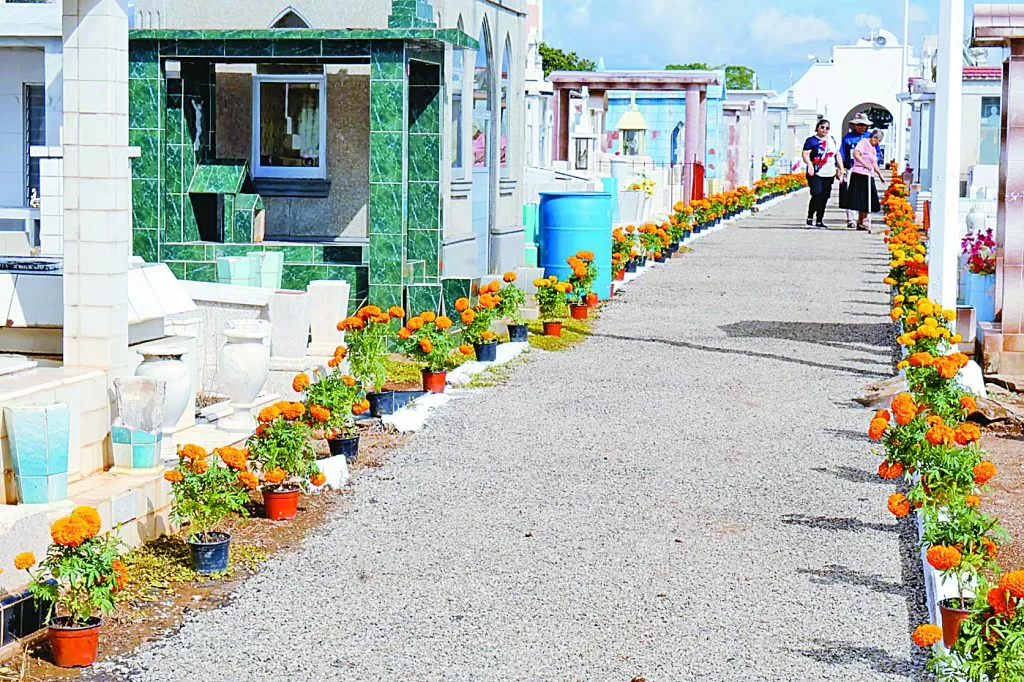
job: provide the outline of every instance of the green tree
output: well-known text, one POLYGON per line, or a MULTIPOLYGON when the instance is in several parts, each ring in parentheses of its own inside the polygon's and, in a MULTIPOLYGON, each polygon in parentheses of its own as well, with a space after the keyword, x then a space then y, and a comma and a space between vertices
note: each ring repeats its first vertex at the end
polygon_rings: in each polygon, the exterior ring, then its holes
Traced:
MULTIPOLYGON (((750 67, 734 65, 724 66, 726 78, 726 88, 739 90, 746 89, 754 89, 755 72, 750 67)), ((722 69, 723 65, 715 66, 711 66, 704 62, 694 62, 685 64, 670 64, 666 66, 666 70, 701 70, 710 71, 722 69)))
POLYGON ((543 43, 538 48, 541 55, 545 77, 554 71, 593 71, 596 67, 596 62, 580 57, 574 52, 567 53, 563 50, 543 43))

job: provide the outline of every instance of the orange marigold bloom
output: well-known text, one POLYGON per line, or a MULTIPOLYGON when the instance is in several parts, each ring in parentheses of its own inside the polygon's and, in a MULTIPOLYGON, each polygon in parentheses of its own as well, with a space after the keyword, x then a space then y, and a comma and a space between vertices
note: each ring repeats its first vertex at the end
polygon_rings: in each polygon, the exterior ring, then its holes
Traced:
POLYGON ((488 284, 488 290, 492 293, 496 293, 501 290, 501 285, 498 280, 494 280, 488 284))
POLYGON ((976 424, 970 422, 966 422, 955 429, 955 439, 958 444, 965 445, 980 440, 981 434, 980 427, 976 424))
POLYGON ((310 483, 314 486, 319 487, 323 485, 326 481, 326 476, 322 472, 318 471, 310 477, 310 483))
POLYGON ((438 316, 435 321, 435 325, 438 329, 443 331, 448 329, 452 327, 453 323, 451 319, 446 316, 438 316))
POLYGON ((486 330, 481 334, 481 338, 485 341, 490 341, 495 339, 496 335, 490 330, 486 330))
POLYGON ((1020 599, 1024 598, 1024 570, 1017 570, 1003 575, 1000 581, 1000 585, 1006 589, 1014 598, 1020 599))
POLYGON ((207 460, 203 459, 197 459, 192 462, 190 466, 193 472, 200 475, 204 474, 208 471, 209 467, 207 460))
POLYGON ((910 511, 910 506, 909 501, 902 493, 895 493, 889 497, 887 503, 888 510, 894 515, 898 517, 904 517, 908 515, 910 511))
POLYGON ((419 340, 419 346, 422 352, 426 354, 430 354, 433 350, 433 345, 429 338, 423 338, 419 340))
POLYGON ((505 273, 503 279, 505 283, 512 283, 516 281, 517 277, 516 272, 509 272, 505 273))
POLYGON ((405 317, 405 313, 404 309, 398 306, 391 306, 388 310, 389 316, 396 319, 402 319, 405 317))
POLYGON ((975 483, 982 485, 989 481, 997 475, 998 471, 995 465, 989 461, 983 461, 973 467, 973 472, 975 483))
POLYGON ((276 468, 268 471, 264 472, 264 480, 269 484, 273 485, 280 484, 286 478, 286 472, 282 469, 276 468))
POLYGON ((955 377, 959 371, 960 368, 955 361, 949 357, 936 358, 932 365, 938 372, 940 376, 945 379, 951 379, 955 377))
POLYGON ((880 440, 883 436, 888 427, 889 423, 885 420, 877 417, 872 419, 869 425, 868 435, 873 440, 880 440))
POLYGON ((102 523, 99 513, 95 508, 88 506, 78 506, 72 511, 72 515, 82 521, 86 526, 89 537, 94 537, 99 534, 102 523))
POLYGON ((325 422, 329 420, 331 416, 331 412, 327 408, 317 405, 312 405, 310 408, 310 417, 316 421, 325 422))
POLYGON ((911 355, 908 360, 911 365, 917 367, 926 367, 932 364, 933 358, 931 354, 927 352, 918 352, 911 355))
POLYGON ((348 352, 347 346, 340 345, 335 348, 334 357, 340 360, 342 360, 347 356, 348 352))
POLYGON ((336 368, 340 365, 340 361, 337 358, 333 357, 327 362, 327 366, 332 369, 336 368))
POLYGON ((954 431, 945 425, 937 424, 929 429, 926 433, 927 440, 933 445, 939 446, 944 444, 948 445, 952 443, 954 438, 954 431))
POLYGON ((891 420, 891 416, 888 410, 880 409, 875 413, 874 418, 884 419, 887 423, 891 420))
POLYGON ((21 552, 14 557, 14 565, 17 570, 25 570, 36 564, 36 556, 31 552, 21 552))
POLYGON ((977 411, 977 407, 975 399, 971 396, 965 395, 960 398, 960 404, 963 409, 969 414, 973 413, 977 411))
POLYGON ((408 320, 406 326, 413 332, 417 331, 422 328, 424 324, 424 320, 419 316, 414 316, 408 320))
POLYGON ((165 471, 164 476, 163 474, 164 479, 171 483, 178 483, 184 480, 184 476, 182 472, 176 469, 165 471))
POLYGON ((53 542, 61 546, 70 547, 77 547, 90 538, 89 529, 83 520, 73 515, 70 515, 56 520, 51 527, 51 537, 53 542))
POLYGON ((960 352, 956 352, 948 357, 956 364, 958 368, 962 368, 966 367, 970 360, 966 354, 960 352))
POLYGON ((901 463, 897 462, 891 464, 884 460, 878 467, 878 473, 883 479, 890 480, 896 479, 903 475, 904 471, 903 465, 901 463))
POLYGON ((943 639, 943 632, 941 627, 930 623, 918 626, 915 630, 912 636, 912 641, 917 645, 923 648, 931 647, 943 639))
POLYGON ((245 469, 247 465, 248 454, 246 450, 230 447, 225 447, 217 450, 216 452, 224 464, 233 470, 240 471, 245 469))
POLYGON ((241 486, 248 490, 255 490, 259 482, 256 475, 249 471, 240 471, 237 476, 237 480, 241 486))
POLYGON ((984 548, 987 554, 991 557, 995 557, 998 552, 998 547, 991 539, 987 538, 981 538, 979 541, 984 548))
POLYGON ((958 548, 941 545, 936 545, 929 548, 926 553, 926 557, 929 564, 938 571, 945 571, 960 565, 962 559, 962 555, 958 548))
POLYGON ((281 411, 276 406, 272 405, 264 408, 259 412, 257 418, 260 423, 268 423, 275 420, 281 415, 281 411))
POLYGON ((398 332, 397 336, 401 340, 406 340, 410 338, 412 334, 411 330, 406 327, 402 327, 398 332))
POLYGON ((476 313, 471 309, 462 312, 460 319, 464 325, 470 325, 475 321, 476 317, 476 313))
POLYGON ((421 319, 426 323, 430 323, 435 321, 437 316, 433 311, 425 311, 420 314, 421 319))
POLYGON ((987 595, 986 601, 997 615, 1004 615, 1009 618, 1013 618, 1015 615, 1016 602, 1010 599, 1008 592, 1001 584, 990 589, 987 595))
POLYGON ((184 459, 190 460, 207 458, 208 454, 206 450, 200 446, 192 444, 183 445, 179 450, 179 456, 184 459))
POLYGON ((353 415, 360 415, 364 414, 367 410, 367 408, 364 408, 362 404, 357 404, 352 405, 352 411, 353 415))
POLYGON ((459 352, 465 355, 469 356, 473 354, 474 350, 473 346, 466 344, 461 344, 459 347, 459 352))
POLYGON ((356 383, 356 379, 349 375, 342 376, 342 381, 346 387, 353 387, 356 383))
POLYGON ((310 385, 310 378, 304 373, 299 373, 293 379, 292 386, 293 392, 300 393, 310 385))
POLYGON ((976 495, 966 495, 964 499, 966 506, 972 508, 976 508, 980 507, 981 503, 981 498, 976 495))
POLYGON ((454 306, 456 311, 462 313, 470 308, 470 303, 469 299, 464 297, 459 297, 455 302, 454 306))
POLYGON ((909 393, 901 393, 894 398, 891 404, 891 408, 899 425, 905 425, 910 423, 916 415, 918 410, 917 406, 912 397, 909 393))
POLYGON ((381 315, 383 311, 379 306, 373 305, 368 305, 357 311, 357 316, 364 319, 381 315))
POLYGON ((291 421, 302 417, 305 413, 306 409, 304 404, 300 402, 295 402, 293 403, 288 403, 281 408, 281 413, 286 419, 291 421))

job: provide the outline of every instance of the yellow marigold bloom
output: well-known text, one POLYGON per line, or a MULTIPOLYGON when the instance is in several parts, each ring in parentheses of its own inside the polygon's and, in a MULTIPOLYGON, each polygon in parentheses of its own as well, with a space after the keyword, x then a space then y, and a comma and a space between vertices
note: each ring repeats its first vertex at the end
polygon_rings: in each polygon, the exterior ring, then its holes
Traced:
POLYGON ((894 303, 898 304, 902 303, 906 299, 904 295, 901 294, 894 297, 894 303))
POLYGON ((953 310, 944 310, 942 313, 943 317, 948 321, 955 321, 957 318, 957 313, 953 310))
POLYGON ((19 570, 25 570, 36 564, 36 558, 32 552, 21 552, 14 557, 14 567, 19 570))

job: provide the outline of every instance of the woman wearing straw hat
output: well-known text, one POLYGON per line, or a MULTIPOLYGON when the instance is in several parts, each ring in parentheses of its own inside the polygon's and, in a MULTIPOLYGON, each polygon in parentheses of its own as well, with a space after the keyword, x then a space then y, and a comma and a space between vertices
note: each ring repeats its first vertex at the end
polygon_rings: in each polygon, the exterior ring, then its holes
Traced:
POLYGON ((878 213, 881 209, 875 179, 876 175, 880 181, 885 182, 879 167, 877 148, 884 137, 884 133, 877 129, 872 131, 869 137, 860 141, 853 151, 853 166, 851 170, 846 194, 847 208, 858 212, 857 230, 868 230, 867 220, 870 213, 878 213))
MULTIPOLYGON (((872 124, 870 120, 864 112, 858 112, 849 124, 849 130, 843 137, 840 147, 840 155, 846 169, 851 169, 854 163, 853 151, 859 142, 869 136, 869 130, 872 124)), ((839 192, 839 202, 840 208, 846 209, 847 227, 851 228, 855 227, 852 212, 847 205, 847 198, 848 178, 844 178, 840 183, 839 192)))

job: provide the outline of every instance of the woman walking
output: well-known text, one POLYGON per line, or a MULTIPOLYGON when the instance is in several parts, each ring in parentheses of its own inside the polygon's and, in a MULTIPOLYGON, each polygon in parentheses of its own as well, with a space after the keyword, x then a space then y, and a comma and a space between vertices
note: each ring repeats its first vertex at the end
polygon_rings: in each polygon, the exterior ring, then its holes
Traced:
POLYGON ((806 226, 827 229, 823 221, 825 210, 831 195, 833 184, 837 176, 842 180, 844 169, 835 138, 829 135, 830 122, 822 118, 816 125, 815 134, 806 140, 803 147, 802 158, 807 168, 806 172, 811 195, 808 207, 806 226))
POLYGON ((868 138, 860 141, 853 151, 854 164, 851 170, 848 188, 846 194, 847 208, 858 212, 857 230, 868 230, 867 220, 870 213, 878 213, 881 209, 875 179, 876 175, 880 181, 885 182, 879 167, 877 148, 885 135, 881 130, 874 130, 868 138))

